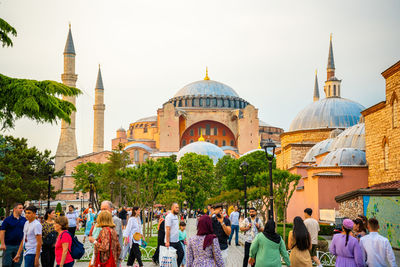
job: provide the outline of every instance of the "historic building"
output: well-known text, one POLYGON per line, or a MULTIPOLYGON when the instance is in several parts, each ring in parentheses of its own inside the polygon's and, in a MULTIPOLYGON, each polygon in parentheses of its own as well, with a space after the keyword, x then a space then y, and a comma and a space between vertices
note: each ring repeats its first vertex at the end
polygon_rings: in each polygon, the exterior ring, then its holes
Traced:
POLYGON ((224 84, 210 79, 206 70, 205 79, 188 84, 181 89, 157 111, 157 115, 140 119, 130 124, 127 131, 121 128, 117 130, 116 137, 112 141, 112 148, 116 147, 121 143, 130 154, 135 163, 143 162, 149 157, 156 158, 175 154, 186 146, 199 140, 200 137, 220 148, 227 154, 235 157, 257 148, 262 140, 270 138, 279 145, 279 136, 284 130, 270 125, 258 119, 258 110, 248 102, 240 97, 232 88, 224 84))

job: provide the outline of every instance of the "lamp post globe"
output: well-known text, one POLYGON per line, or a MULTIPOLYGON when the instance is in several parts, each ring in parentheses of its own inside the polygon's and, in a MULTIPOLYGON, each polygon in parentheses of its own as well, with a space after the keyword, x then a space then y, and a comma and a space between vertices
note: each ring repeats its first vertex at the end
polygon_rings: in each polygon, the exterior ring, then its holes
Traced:
POLYGON ((244 207, 245 211, 244 212, 245 218, 247 218, 247 189, 246 178, 248 171, 248 166, 249 166, 247 162, 245 161, 244 161, 240 164, 240 168, 242 172, 244 180, 244 207))
POLYGON ((270 198, 269 203, 270 201, 270 207, 268 216, 268 220, 274 220, 273 205, 273 190, 272 171, 272 163, 274 158, 276 145, 271 139, 269 139, 263 144, 263 148, 265 151, 266 157, 268 161, 269 169, 270 194, 270 198))
POLYGON ((51 185, 51 177, 54 171, 54 169, 55 163, 51 160, 45 164, 47 165, 45 166, 49 166, 48 183, 48 199, 47 208, 49 211, 50 207, 50 201, 51 185))

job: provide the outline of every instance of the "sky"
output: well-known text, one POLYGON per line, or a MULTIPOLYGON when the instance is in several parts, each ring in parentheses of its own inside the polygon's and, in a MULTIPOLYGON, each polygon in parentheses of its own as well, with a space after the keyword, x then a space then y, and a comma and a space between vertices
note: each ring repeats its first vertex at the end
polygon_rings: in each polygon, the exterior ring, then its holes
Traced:
MULTIPOLYGON (((342 97, 357 101, 367 108, 385 99, 385 82, 380 73, 400 60, 400 15, 400 1, 337 0, 333 1, 309 0, 298 1, 236 0, 128 0, 124 1, 76 0, 60 1, 56 0, 0 0, 0 16, 17 29, 18 36, 13 38, 14 46, 10 48, 0 48, 0 73, 11 77, 60 81, 63 70, 63 52, 70 22, 76 54, 77 87, 84 92, 77 100, 76 136, 79 155, 92 152, 93 140, 93 115, 94 91, 99 63, 101 66, 105 93, 105 149, 111 149, 111 141, 119 127, 128 128, 129 124, 143 117, 156 115, 158 109, 185 85, 204 78, 207 65, 210 79, 229 85, 243 98, 259 109, 259 119, 287 130, 296 114, 312 101, 315 70, 318 70, 320 93, 325 98, 322 88, 325 80, 330 34, 333 33, 333 45, 337 77, 342 80, 342 97)), ((20 119, 13 130, 7 130, 4 134, 27 138, 29 145, 51 150, 55 155, 60 133, 60 124, 37 124, 26 119, 20 119)))

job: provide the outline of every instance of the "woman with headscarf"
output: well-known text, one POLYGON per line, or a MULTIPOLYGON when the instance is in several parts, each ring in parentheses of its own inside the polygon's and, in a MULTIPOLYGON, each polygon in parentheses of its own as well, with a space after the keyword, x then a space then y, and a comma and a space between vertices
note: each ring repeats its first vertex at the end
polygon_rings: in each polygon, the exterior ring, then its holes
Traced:
POLYGON ((298 216, 294 218, 293 225, 293 231, 289 231, 288 242, 288 247, 291 251, 290 256, 290 261, 293 267, 312 267, 312 262, 310 252, 312 247, 311 236, 308 231, 301 217, 298 216))
POLYGON ((336 234, 334 235, 329 249, 330 253, 336 256, 336 266, 357 267, 363 267, 364 263, 361 249, 358 242, 357 238, 353 237, 351 234, 354 225, 353 221, 349 219, 344 219, 342 229, 342 234, 336 234))
POLYGON ((275 233, 275 223, 273 220, 269 220, 265 225, 263 233, 259 233, 254 239, 250 248, 250 255, 249 264, 253 266, 255 262, 255 267, 278 267, 282 266, 281 259, 281 255, 286 263, 286 266, 290 266, 289 256, 286 249, 285 243, 279 234, 275 233))
POLYGON ((212 220, 208 215, 203 215, 199 220, 197 228, 197 235, 190 238, 188 242, 187 253, 187 267, 223 267, 224 264, 219 244, 218 239, 213 233, 212 220))

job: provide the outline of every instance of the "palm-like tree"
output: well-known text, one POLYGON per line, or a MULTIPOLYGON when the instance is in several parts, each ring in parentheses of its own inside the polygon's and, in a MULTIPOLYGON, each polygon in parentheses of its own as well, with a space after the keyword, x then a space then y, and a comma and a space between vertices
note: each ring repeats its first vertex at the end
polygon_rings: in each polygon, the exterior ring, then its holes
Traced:
POLYGON ((17 36, 17 31, 10 25, 4 20, 0 18, 0 42, 2 45, 2 47, 8 46, 6 47, 13 46, 13 43, 9 35, 17 36))

